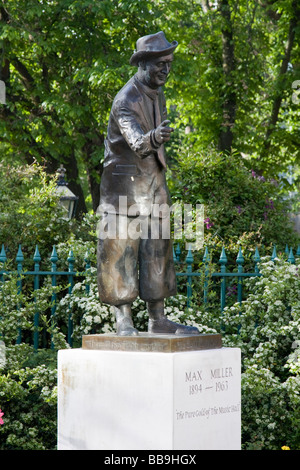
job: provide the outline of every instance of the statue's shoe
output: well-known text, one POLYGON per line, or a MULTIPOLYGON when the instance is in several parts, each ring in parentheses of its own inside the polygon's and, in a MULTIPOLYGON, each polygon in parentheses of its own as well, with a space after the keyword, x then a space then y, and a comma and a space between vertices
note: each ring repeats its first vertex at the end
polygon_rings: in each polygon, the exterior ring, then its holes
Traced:
POLYGON ((198 335, 200 334, 199 330, 195 327, 184 325, 179 324, 171 321, 166 318, 161 318, 163 319, 155 320, 149 319, 148 328, 149 333, 165 334, 188 335, 198 335))
POLYGON ((133 326, 132 321, 132 320, 126 317, 121 320, 117 322, 117 325, 116 332, 118 336, 137 336, 138 334, 138 330, 133 326))

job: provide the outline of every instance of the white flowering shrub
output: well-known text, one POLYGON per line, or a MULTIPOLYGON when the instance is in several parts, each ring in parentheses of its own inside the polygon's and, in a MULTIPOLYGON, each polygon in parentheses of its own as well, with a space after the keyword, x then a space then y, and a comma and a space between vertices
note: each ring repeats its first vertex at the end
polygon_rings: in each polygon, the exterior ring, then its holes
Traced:
MULTIPOLYGON (((213 302, 205 305, 195 297, 195 303, 186 309, 186 297, 180 294, 165 301, 165 312, 170 320, 198 327, 201 333, 222 333, 224 347, 239 347, 242 352, 242 425, 243 449, 279 449, 287 445, 292 449, 300 449, 300 268, 298 262, 294 265, 280 259, 273 260, 263 259, 260 265, 261 276, 250 278, 243 282, 248 297, 241 304, 231 302, 220 315, 220 306, 212 295, 213 302)), ((115 332, 114 308, 99 301, 96 279, 96 269, 92 267, 75 283, 71 294, 67 294, 66 285, 56 288, 58 302, 54 323, 49 315, 53 287, 46 283, 39 291, 18 294, 17 278, 13 276, 1 286, 0 297, 0 335, 6 345, 5 361, 0 362, 0 408, 3 413, 4 424, 0 426, 0 449, 54 449, 56 444, 56 350, 69 347, 66 341, 68 318, 72 316, 74 326, 73 333, 74 347, 81 347, 82 334, 115 332), (37 308, 40 313, 40 329, 51 334, 54 349, 35 352, 29 344, 15 344, 19 327, 27 332, 26 341, 32 338, 34 314, 37 308)), ((134 325, 141 331, 147 331, 148 319, 146 304, 139 297, 132 305, 134 325)), ((76 255, 84 261, 87 245, 84 241, 78 244, 76 255)), ((60 254, 68 254, 69 246, 60 246, 60 254)), ((95 260, 95 251, 91 250, 91 257, 95 260)))
MULTIPOLYGON (((100 302, 96 279, 96 269, 91 267, 88 275, 74 285, 71 293, 63 297, 58 304, 56 314, 57 320, 66 323, 70 311, 71 311, 74 324, 73 333, 73 340, 75 345, 80 346, 82 335, 94 333, 108 333, 115 332, 115 322, 114 307, 100 302)), ((212 333, 217 331, 204 324, 200 324, 201 314, 201 309, 186 309, 187 299, 182 295, 178 295, 165 300, 165 313, 171 321, 198 327, 202 333, 212 333)), ((139 298, 132 303, 132 314, 135 327, 140 331, 147 331, 148 325, 148 316, 146 303, 139 298)))
POLYGON ((0 333, 2 352, 0 364, 0 408, 4 414, 2 419, 4 424, 0 426, 0 450, 41 450, 54 449, 56 445, 56 433, 57 429, 56 386, 57 380, 56 361, 57 349, 68 347, 63 333, 49 319, 48 312, 52 305, 51 300, 51 295, 54 289, 59 294, 60 287, 55 289, 47 283, 39 290, 26 292, 26 287, 23 292, 19 292, 18 285, 18 278, 13 274, 0 285, 0 333), (34 316, 37 310, 40 315, 40 337, 44 333, 51 334, 54 349, 42 350, 35 351, 32 345, 27 343, 32 341, 34 329, 34 316), (22 344, 17 343, 20 328, 22 332, 22 344))
MULTIPOLYGON (((169 320, 186 325, 198 327, 201 333, 214 333, 217 331, 204 324, 201 324, 201 313, 203 312, 203 308, 187 308, 187 297, 181 294, 176 294, 178 295, 165 299, 165 313, 169 320)), ((138 298, 133 304, 133 317, 135 325, 140 331, 147 331, 148 325, 148 316, 146 304, 138 298)))
MULTIPOLYGON (((66 242, 58 243, 56 246, 56 250, 58 258, 57 267, 58 269, 67 270, 69 266, 68 261, 69 256, 71 251, 74 259, 73 266, 74 271, 79 272, 84 272, 88 262, 89 263, 96 266, 96 244, 95 240, 91 239, 87 240, 86 239, 82 239, 74 234, 71 234, 66 242)), ((82 224, 86 223, 86 217, 84 217, 82 224)))
POLYGON ((6 351, 7 360, 6 364, 2 364, 0 372, 0 402, 3 415, 3 424, 0 428, 0 450, 49 450, 56 448, 57 417, 57 387, 56 350, 47 350, 34 352, 32 346, 23 343, 19 345, 7 346, 6 351))
POLYGON ((300 449, 300 362, 300 267, 298 263, 294 265, 280 259, 271 260, 263 259, 260 265, 261 277, 249 278, 245 283, 250 292, 246 300, 241 303, 236 303, 230 307, 225 308, 222 320, 225 330, 223 341, 224 346, 241 348, 242 354, 242 414, 244 447, 250 449, 278 449, 285 445, 293 449, 300 449))
POLYGON ((57 305, 56 316, 58 322, 62 321, 67 324, 67 319, 70 311, 72 314, 73 326, 73 338, 74 346, 81 346, 81 341, 82 335, 93 333, 108 333, 114 331, 115 320, 113 307, 101 303, 99 300, 96 275, 96 268, 91 267, 88 273, 84 276, 82 280, 75 283, 71 293, 64 296, 57 305))

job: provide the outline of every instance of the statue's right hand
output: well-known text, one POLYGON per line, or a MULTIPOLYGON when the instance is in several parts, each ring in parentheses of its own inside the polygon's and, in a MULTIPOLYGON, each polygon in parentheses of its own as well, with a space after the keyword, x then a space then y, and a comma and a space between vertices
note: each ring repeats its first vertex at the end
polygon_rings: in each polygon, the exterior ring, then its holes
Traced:
POLYGON ((160 144, 170 140, 170 134, 175 130, 172 128, 167 126, 171 122, 168 120, 164 120, 155 130, 155 140, 160 144))

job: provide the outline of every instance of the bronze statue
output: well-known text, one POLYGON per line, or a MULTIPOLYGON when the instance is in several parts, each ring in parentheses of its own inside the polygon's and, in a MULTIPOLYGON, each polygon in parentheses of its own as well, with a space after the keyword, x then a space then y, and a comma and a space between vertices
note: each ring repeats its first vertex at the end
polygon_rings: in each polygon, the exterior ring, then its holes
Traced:
POLYGON ((169 321, 164 313, 164 299, 176 294, 176 277, 173 259, 172 243, 169 237, 162 236, 162 225, 170 215, 162 209, 170 205, 170 200, 165 176, 166 162, 164 143, 169 141, 173 129, 168 124, 165 98, 161 87, 165 84, 170 71, 174 51, 178 44, 176 41, 169 43, 162 32, 140 38, 137 42, 136 49, 130 60, 130 64, 138 67, 137 72, 120 91, 116 96, 111 109, 105 146, 104 170, 101 178, 100 199, 101 227, 114 227, 109 236, 98 235, 98 284, 100 300, 115 307, 117 335, 137 335, 138 331, 134 328, 131 311, 132 302, 139 296, 146 302, 149 316, 148 331, 152 333, 169 334, 200 334, 197 328, 182 325, 169 321), (137 220, 141 228, 140 232, 133 231, 129 236, 129 227, 136 226, 137 220), (161 209, 158 213, 154 213, 153 208, 161 209), (152 230, 154 221, 156 230, 152 230))

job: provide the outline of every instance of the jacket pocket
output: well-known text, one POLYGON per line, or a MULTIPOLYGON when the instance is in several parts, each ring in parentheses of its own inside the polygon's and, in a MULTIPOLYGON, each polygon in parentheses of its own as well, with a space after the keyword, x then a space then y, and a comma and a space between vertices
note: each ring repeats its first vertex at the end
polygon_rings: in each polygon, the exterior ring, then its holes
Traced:
POLYGON ((115 167, 114 171, 111 173, 114 175, 121 175, 136 176, 137 174, 137 166, 135 165, 123 165, 117 164, 115 167))

